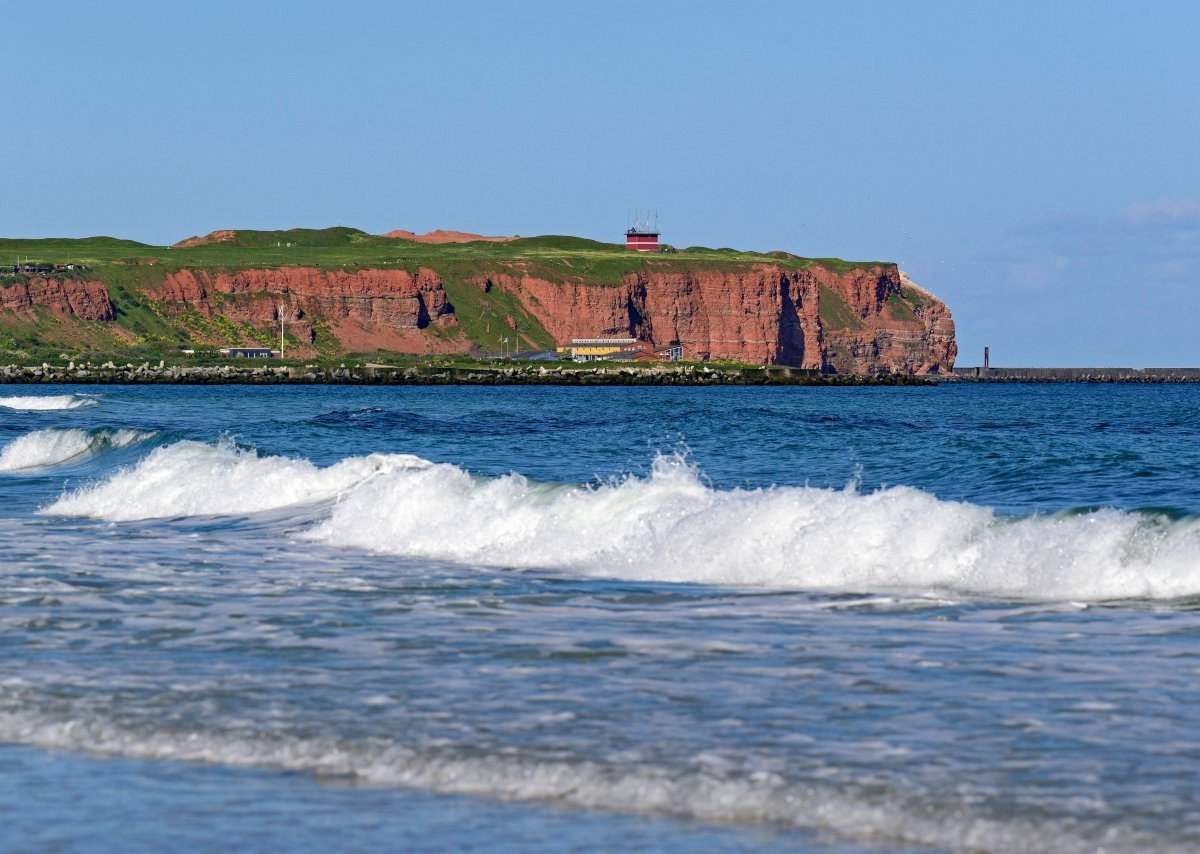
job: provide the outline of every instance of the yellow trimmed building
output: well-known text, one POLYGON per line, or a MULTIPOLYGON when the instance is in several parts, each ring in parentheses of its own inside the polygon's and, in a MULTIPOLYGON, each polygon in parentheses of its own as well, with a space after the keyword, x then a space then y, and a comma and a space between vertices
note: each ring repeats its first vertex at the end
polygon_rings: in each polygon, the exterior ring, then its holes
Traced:
POLYGON ((556 348, 557 355, 563 359, 569 358, 577 362, 604 360, 624 362, 668 362, 681 361, 683 357, 683 347, 678 343, 663 347, 655 347, 652 342, 643 339, 629 338, 589 338, 585 339, 573 339, 570 343, 556 348))
POLYGON ((623 352, 639 342, 634 338, 580 338, 571 340, 569 344, 559 346, 556 351, 561 358, 570 358, 575 361, 579 362, 599 360, 609 356, 623 352))

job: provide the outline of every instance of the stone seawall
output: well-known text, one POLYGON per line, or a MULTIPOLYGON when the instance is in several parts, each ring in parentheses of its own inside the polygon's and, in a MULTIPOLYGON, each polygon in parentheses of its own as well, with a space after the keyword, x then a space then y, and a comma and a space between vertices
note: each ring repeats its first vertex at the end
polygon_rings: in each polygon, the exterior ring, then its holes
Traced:
POLYGON ((841 376, 785 367, 741 368, 639 366, 582 368, 536 365, 424 366, 404 367, 373 365, 347 367, 222 365, 218 366, 114 365, 110 362, 100 367, 58 366, 0 366, 0 384, 182 384, 186 385, 249 384, 438 385, 686 386, 696 385, 933 385, 929 379, 909 375, 841 376))

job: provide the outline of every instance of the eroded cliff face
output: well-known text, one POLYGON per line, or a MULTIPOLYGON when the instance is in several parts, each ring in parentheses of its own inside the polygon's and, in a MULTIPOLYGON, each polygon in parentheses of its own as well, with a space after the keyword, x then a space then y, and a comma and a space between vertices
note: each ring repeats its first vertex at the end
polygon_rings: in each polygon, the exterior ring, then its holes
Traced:
POLYGON ((453 317, 440 278, 431 270, 422 267, 415 276, 405 270, 323 270, 299 267, 248 269, 216 273, 188 270, 168 273, 153 296, 157 299, 185 305, 203 314, 211 314, 216 308, 213 298, 216 294, 247 297, 239 301, 220 301, 221 307, 240 306, 247 319, 277 319, 278 297, 286 297, 296 309, 335 318, 344 318, 405 328, 423 328, 432 322, 453 323, 453 317))
POLYGON ((910 372, 921 374, 949 373, 956 355, 953 322, 946 304, 906 279, 894 265, 881 265, 839 273, 816 264, 800 271, 763 263, 740 271, 638 272, 608 286, 578 281, 553 281, 510 272, 478 279, 480 287, 501 287, 518 299, 558 341, 602 335, 625 335, 653 340, 657 345, 682 344, 687 359, 727 359, 764 364, 783 364, 835 373, 910 372))
POLYGON ((109 321, 114 319, 114 309, 107 290, 100 281, 63 278, 34 277, 9 285, 0 285, 0 311, 28 313, 38 308, 45 308, 57 315, 92 321, 109 321))
POLYGON ((438 274, 422 267, 415 275, 402 269, 325 270, 300 266, 215 272, 186 269, 167 273, 159 286, 148 294, 169 312, 193 311, 206 318, 219 317, 256 328, 273 327, 284 319, 288 333, 303 342, 312 343, 316 337, 314 322, 326 323, 342 348, 349 350, 392 349, 422 353, 431 349, 446 350, 444 338, 432 342, 416 332, 432 325, 445 328, 457 323, 438 274))
POLYGON ((892 268, 893 274, 887 277, 887 287, 875 297, 856 302, 847 301, 854 313, 856 322, 849 324, 834 324, 827 328, 825 338, 825 369, 841 373, 869 373, 883 369, 921 374, 950 374, 957 354, 954 323, 948 307, 930 292, 912 282, 905 274, 892 268))
MULTIPOLYGON (((841 374, 885 372, 950 373, 957 352, 953 321, 946 305, 889 264, 835 270, 818 263, 799 269, 787 264, 707 266, 649 262, 638 271, 607 281, 543 278, 518 263, 477 266, 478 274, 455 279, 455 287, 477 286, 489 294, 487 306, 464 297, 462 326, 435 269, 350 269, 297 267, 167 271, 139 287, 158 315, 187 331, 187 339, 216 346, 262 343, 276 339, 282 318, 295 355, 383 350, 407 353, 467 352, 479 346, 462 329, 483 327, 483 312, 516 330, 518 321, 508 313, 522 309, 521 334, 540 324, 522 345, 609 335, 646 338, 658 345, 682 344, 686 359, 727 359, 760 364, 781 364, 841 374), (492 288, 502 291, 504 300, 493 300, 492 288)), ((137 332, 123 329, 107 290, 100 280, 33 278, 0 288, 0 310, 29 313, 40 307, 64 317, 110 322, 115 335, 134 338, 137 332)))

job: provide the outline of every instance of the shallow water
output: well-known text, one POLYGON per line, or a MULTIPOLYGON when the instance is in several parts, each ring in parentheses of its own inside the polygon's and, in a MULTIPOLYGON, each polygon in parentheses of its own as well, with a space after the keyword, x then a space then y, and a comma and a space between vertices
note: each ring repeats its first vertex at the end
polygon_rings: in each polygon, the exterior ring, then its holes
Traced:
POLYGON ((1200 842, 1200 746, 1197 677, 1200 588, 1200 387, 950 386, 894 389, 52 388, 0 393, 0 738, 0 813, 27 817, 7 830, 11 842, 33 848, 96 842, 94 815, 128 804, 132 823, 104 831, 152 847, 213 838, 207 827, 252 847, 305 844, 345 829, 347 845, 685 848, 827 847, 831 850, 1194 850, 1200 842), (154 819, 157 813, 189 817, 182 829, 154 819))

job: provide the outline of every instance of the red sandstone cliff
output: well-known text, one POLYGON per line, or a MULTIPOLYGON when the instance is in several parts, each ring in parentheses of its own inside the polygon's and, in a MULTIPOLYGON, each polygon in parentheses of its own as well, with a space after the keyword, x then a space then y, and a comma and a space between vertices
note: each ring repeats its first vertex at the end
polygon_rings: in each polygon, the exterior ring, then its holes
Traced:
POLYGON ((101 282, 94 280, 39 278, 30 279, 7 286, 0 285, 0 311, 31 312, 38 307, 48 309, 57 315, 95 321, 105 321, 114 319, 113 307, 107 290, 101 282))
POLYGON ((216 272, 186 269, 168 273, 150 296, 170 311, 189 309, 208 319, 219 315, 235 323, 245 323, 258 328, 273 327, 283 319, 291 336, 310 343, 315 339, 314 319, 326 321, 341 345, 347 350, 393 349, 418 352, 447 349, 412 333, 432 325, 447 327, 457 323, 437 273, 421 267, 415 275, 401 269, 331 270, 297 267, 216 272))
MULTIPOLYGON (((552 280, 534 275, 510 263, 470 280, 483 289, 502 289, 558 343, 577 337, 618 334, 650 339, 659 345, 682 344, 687 359, 727 358, 754 363, 783 364, 843 374, 885 371, 948 374, 956 356, 953 321, 945 304, 912 282, 892 264, 836 271, 816 263, 801 269, 770 263, 730 268, 653 264, 610 281, 552 280)), ((378 349, 412 353, 465 352, 474 345, 461 330, 438 273, 424 266, 414 273, 401 269, 329 269, 285 267, 214 271, 186 269, 165 273, 145 292, 161 315, 178 317, 195 338, 213 344, 263 343, 277 336, 281 314, 291 339, 315 346, 289 352, 363 352, 378 349), (189 312, 212 322, 205 325, 185 321, 189 312)), ((60 316, 111 322, 116 316, 106 288, 99 280, 32 278, 0 288, 0 309, 26 314, 41 306, 60 316)))
POLYGON ((952 319, 945 303, 910 282, 891 264, 838 273, 817 264, 798 271, 764 263, 741 271, 699 270, 679 272, 646 271, 628 275, 610 286, 574 280, 555 282, 533 276, 510 273, 476 279, 481 287, 500 287, 518 299, 558 341, 613 333, 650 339, 659 345, 680 343, 688 359, 726 358, 756 363, 784 364, 837 373, 899 371, 923 374, 950 372, 957 350, 952 319))
POLYGON ((840 373, 864 373, 878 370, 909 371, 920 374, 947 374, 951 372, 957 353, 954 324, 948 307, 931 293, 915 284, 902 272, 892 267, 883 291, 856 302, 847 301, 854 312, 857 324, 827 326, 825 334, 825 360, 828 368, 840 373))

